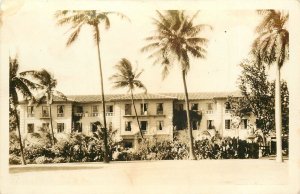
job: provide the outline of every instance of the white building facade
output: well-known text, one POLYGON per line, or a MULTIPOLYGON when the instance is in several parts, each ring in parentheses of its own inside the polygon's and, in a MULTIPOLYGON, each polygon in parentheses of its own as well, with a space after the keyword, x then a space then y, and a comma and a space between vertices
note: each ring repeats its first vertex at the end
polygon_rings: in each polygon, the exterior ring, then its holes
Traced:
MULTIPOLYGON (((57 97, 53 98, 53 102, 50 106, 45 102, 38 105, 30 105, 24 102, 19 104, 20 116, 20 129, 22 134, 33 133, 50 129, 51 122, 50 111, 52 116, 52 125, 55 133, 70 133, 75 131, 83 134, 90 135, 97 129, 96 123, 103 123, 103 113, 101 95, 77 95, 75 96, 67 96, 67 100, 61 99, 57 97)), ((226 100, 228 96, 237 97, 241 97, 237 92, 226 93, 220 92, 218 93, 189 93, 190 105, 190 110, 197 112, 202 117, 200 122, 192 122, 193 134, 195 139, 201 139, 204 134, 214 136, 217 132, 222 136, 238 137, 242 139, 246 139, 254 128, 250 126, 255 126, 255 117, 246 118, 242 118, 239 127, 233 127, 232 123, 234 119, 231 114, 230 109, 226 104, 226 100)), ((142 133, 145 138, 155 138, 172 140, 175 132, 178 134, 186 133, 186 130, 178 130, 173 124, 174 111, 185 110, 184 93, 149 94, 138 94, 134 95, 134 101, 142 133)), ((117 137, 122 139, 126 146, 131 147, 140 135, 139 129, 130 95, 106 95, 105 98, 106 119, 108 128, 117 130, 117 137)))

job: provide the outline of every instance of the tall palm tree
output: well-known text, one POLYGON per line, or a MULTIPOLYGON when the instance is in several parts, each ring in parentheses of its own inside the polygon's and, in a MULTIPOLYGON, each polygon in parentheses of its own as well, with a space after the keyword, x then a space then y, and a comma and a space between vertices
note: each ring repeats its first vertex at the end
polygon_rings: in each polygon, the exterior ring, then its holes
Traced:
POLYGON ((80 32, 83 26, 86 25, 91 26, 92 28, 94 40, 97 46, 97 52, 98 58, 99 70, 101 89, 102 102, 103 116, 103 121, 105 137, 104 139, 105 151, 104 162, 109 163, 108 151, 107 132, 107 127, 105 111, 105 102, 103 82, 103 77, 101 61, 100 52, 100 30, 99 25, 103 23, 106 29, 110 29, 110 24, 109 15, 114 14, 121 17, 122 19, 127 17, 121 13, 115 12, 103 12, 95 10, 89 10, 85 11, 77 10, 65 10, 56 12, 55 16, 57 20, 57 25, 71 25, 71 33, 66 44, 68 47, 77 39, 80 32))
POLYGON ((148 58, 155 59, 153 64, 161 64, 163 68, 162 74, 164 79, 168 74, 171 68, 174 64, 178 64, 181 69, 181 74, 183 82, 185 97, 185 102, 187 117, 187 124, 190 140, 190 159, 194 160, 195 159, 193 144, 193 136, 190 122, 189 103, 188 93, 186 81, 186 77, 190 67, 190 57, 200 58, 201 59, 205 58, 206 52, 205 47, 208 41, 206 38, 200 37, 199 33, 206 27, 211 27, 207 25, 201 24, 194 25, 194 21, 199 12, 196 12, 192 17, 188 16, 186 12, 182 10, 168 10, 163 13, 159 11, 156 12, 158 18, 153 18, 155 29, 154 35, 145 39, 150 43, 142 48, 142 52, 152 51, 148 58))
POLYGON ((139 120, 134 102, 133 91, 136 88, 140 88, 144 90, 146 92, 147 90, 144 84, 139 80, 138 79, 140 75, 141 75, 143 71, 138 71, 138 69, 133 70, 131 62, 127 59, 126 58, 122 58, 115 66, 117 73, 116 73, 109 78, 113 81, 113 87, 116 88, 128 88, 130 92, 132 105, 134 109, 136 118, 141 136, 143 139, 143 135, 141 129, 139 120))
POLYGON ((46 102, 49 109, 50 123, 50 125, 51 135, 52 133, 51 142, 53 146, 55 144, 55 140, 53 128, 52 108, 53 99, 53 95, 57 96, 65 100, 67 99, 65 95, 61 92, 56 90, 55 89, 57 85, 57 81, 51 73, 44 69, 43 69, 39 71, 27 71, 22 73, 23 75, 27 75, 31 76, 37 80, 42 87, 42 88, 44 91, 42 96, 39 97, 41 98, 37 100, 38 104, 42 103, 42 102, 46 97, 46 102))
POLYGON ((259 60, 261 60, 269 66, 274 65, 276 66, 276 73, 275 96, 275 108, 276 142, 276 146, 277 150, 276 157, 276 161, 281 162, 283 161, 282 156, 282 136, 281 138, 282 130, 282 116, 281 105, 280 72, 281 68, 288 59, 289 55, 289 32, 287 29, 287 25, 289 14, 282 11, 274 10, 260 10, 257 12, 264 17, 258 26, 257 25, 256 31, 258 34, 257 38, 253 41, 252 50, 259 60))
POLYGON ((9 68, 10 66, 9 73, 9 99, 10 109, 15 118, 18 135, 18 139, 19 141, 21 154, 22 164, 26 166, 26 161, 24 155, 23 147, 20 129, 20 125, 19 118, 17 110, 17 106, 19 102, 19 100, 18 93, 22 94, 23 98, 26 100, 30 100, 34 99, 33 95, 31 91, 36 89, 39 88, 39 85, 33 82, 26 78, 23 74, 18 72, 19 70, 19 63, 17 58, 18 57, 14 58, 9 57, 9 68))

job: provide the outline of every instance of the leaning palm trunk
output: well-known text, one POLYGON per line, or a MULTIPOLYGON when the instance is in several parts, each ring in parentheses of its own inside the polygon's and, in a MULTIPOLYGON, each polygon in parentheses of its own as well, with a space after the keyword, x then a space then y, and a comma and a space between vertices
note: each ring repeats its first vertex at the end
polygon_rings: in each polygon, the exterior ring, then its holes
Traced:
POLYGON ((98 26, 95 26, 96 34, 97 49, 99 66, 101 86, 102 105, 103 112, 103 116, 104 132, 104 145, 105 149, 104 158, 104 162, 107 163, 109 162, 109 159, 108 155, 109 151, 108 147, 107 132, 106 116, 105 105, 104 91, 102 71, 101 61, 100 50, 100 43, 99 36, 100 34, 98 26))
POLYGON ((185 75, 186 75, 185 71, 182 71, 182 75, 184 87, 185 97, 185 101, 187 117, 187 127, 189 135, 190 140, 189 143, 189 159, 191 160, 195 160, 196 158, 194 154, 193 139, 192 129, 190 123, 190 119, 189 106, 189 102, 187 88, 185 75))
POLYGON ((134 101, 132 89, 130 90, 131 92, 131 98, 132 104, 134 108, 135 113, 137 122, 138 124, 140 134, 143 140, 143 136, 142 131, 140 125, 139 119, 137 113, 137 112, 134 101))
POLYGON ((280 68, 279 64, 277 65, 276 66, 276 75, 275 94, 275 115, 276 133, 276 153, 276 160, 277 162, 281 162, 283 161, 282 154, 282 139, 281 135, 282 131, 282 122, 281 115, 282 117, 281 110, 281 98, 280 79, 280 68))
POLYGON ((21 160, 22 158, 21 162, 22 160, 22 165, 26 165, 26 161, 24 155, 24 150, 22 142, 21 133, 20 131, 19 120, 17 112, 16 107, 14 107, 14 113, 16 120, 17 124, 18 138, 20 146, 21 160))
POLYGON ((53 146, 55 144, 55 140, 53 126, 52 110, 52 107, 50 103, 47 105, 49 106, 49 110, 50 122, 50 126, 52 138, 50 139, 52 139, 51 142, 53 146))

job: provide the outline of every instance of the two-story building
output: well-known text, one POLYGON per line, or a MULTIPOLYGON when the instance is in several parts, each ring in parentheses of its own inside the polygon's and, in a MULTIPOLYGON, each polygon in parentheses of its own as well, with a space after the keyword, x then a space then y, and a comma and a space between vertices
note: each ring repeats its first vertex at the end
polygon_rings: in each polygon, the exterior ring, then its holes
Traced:
MULTIPOLYGON (((150 93, 146 94, 138 94, 134 95, 135 108, 132 106, 131 95, 105 95, 105 106, 107 126, 112 129, 117 131, 117 137, 122 138, 126 146, 132 146, 139 136, 139 129, 135 111, 136 110, 143 135, 146 138, 152 137, 172 140, 176 129, 173 125, 173 118, 174 110, 185 110, 184 93, 171 93, 153 94, 150 93)), ((97 128, 96 123, 102 123, 103 113, 101 95, 69 95, 66 100, 54 96, 52 105, 48 105, 45 101, 38 105, 29 105, 25 102, 19 104, 20 114, 20 129, 23 134, 37 132, 40 130, 49 130, 51 123, 55 133, 70 133, 73 131, 79 132, 90 136, 97 128)), ((200 122, 192 122, 191 125, 195 139, 201 138, 204 133, 208 133, 212 136, 218 133, 222 136, 238 136, 245 139, 249 133, 249 123, 254 124, 254 118, 242 118, 241 124, 237 127, 233 128, 230 108, 226 103, 227 96, 240 97, 240 94, 236 92, 227 93, 221 92, 207 92, 205 93, 189 93, 190 105, 190 110, 197 112, 202 118, 200 122)), ((186 133, 186 130, 177 130, 178 134, 186 133)))

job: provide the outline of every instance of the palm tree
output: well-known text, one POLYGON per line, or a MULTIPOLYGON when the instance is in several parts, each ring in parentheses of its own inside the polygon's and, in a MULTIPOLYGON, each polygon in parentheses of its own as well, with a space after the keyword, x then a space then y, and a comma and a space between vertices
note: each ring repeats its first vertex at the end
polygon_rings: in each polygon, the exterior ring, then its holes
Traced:
POLYGON ((10 66, 9 73, 9 99, 10 109, 12 113, 12 114, 15 118, 18 135, 18 139, 19 141, 21 154, 22 164, 26 165, 24 154, 22 141, 20 129, 20 125, 18 113, 17 108, 19 101, 18 93, 22 94, 23 98, 26 100, 30 100, 34 99, 33 95, 31 91, 36 89, 40 87, 39 85, 31 81, 25 77, 24 78, 23 72, 19 73, 19 63, 17 58, 18 57, 14 58, 9 57, 9 68, 10 66))
POLYGON ((112 86, 115 88, 128 88, 131 94, 131 101, 135 112, 136 118, 141 136, 143 139, 143 135, 141 129, 139 120, 134 102, 133 91, 136 88, 140 88, 144 90, 145 92, 147 91, 145 85, 139 80, 138 79, 140 75, 141 75, 143 71, 138 72, 138 69, 133 70, 131 62, 128 59, 124 58, 118 62, 115 66, 117 73, 116 73, 110 77, 110 80, 112 80, 114 85, 112 86))
POLYGON ((256 55, 258 59, 270 66, 275 64, 276 68, 276 73, 275 96, 275 108, 276 142, 277 142, 276 146, 277 148, 276 161, 281 162, 283 161, 282 156, 282 140, 281 136, 282 132, 282 121, 280 81, 280 71, 286 60, 288 60, 289 52, 289 32, 287 29, 287 24, 289 16, 288 13, 276 10, 260 10, 257 12, 263 16, 261 23, 257 26, 256 31, 258 35, 254 42, 252 46, 252 52, 256 55))
POLYGON ((100 30, 99 25, 104 23, 106 29, 110 29, 110 24, 109 15, 114 14, 121 17, 122 19, 127 17, 121 13, 115 12, 103 12, 95 10, 89 10, 85 11, 77 10, 65 10, 56 12, 55 16, 57 20, 57 25, 71 25, 71 33, 66 44, 68 47, 77 39, 82 27, 85 25, 92 26, 94 40, 97 46, 98 61, 99 65, 99 69, 101 89, 102 100, 103 118, 103 122, 105 134, 104 142, 105 146, 105 151, 104 162, 109 163, 108 152, 107 131, 107 127, 105 109, 105 102, 103 82, 103 77, 101 61, 100 52, 100 30))
POLYGON ((46 97, 46 101, 49 109, 50 123, 51 135, 52 133, 51 142, 53 146, 55 144, 55 140, 53 128, 52 110, 53 96, 53 95, 57 96, 65 100, 67 99, 65 95, 61 92, 56 90, 55 89, 57 85, 57 81, 51 73, 44 69, 43 69, 39 71, 27 71, 22 73, 25 75, 29 75, 36 79, 38 79, 37 80, 44 90, 43 95, 38 100, 38 104, 40 104, 44 99, 44 97, 46 97))
POLYGON ((152 51, 148 58, 155 59, 153 64, 161 64, 163 67, 162 75, 163 79, 167 76, 169 72, 171 67, 175 64, 179 65, 181 69, 181 74, 183 82, 185 97, 185 103, 187 115, 187 127, 189 131, 190 143, 190 159, 194 160, 195 158, 193 144, 193 138, 191 126, 190 122, 189 103, 188 93, 187 89, 186 78, 188 72, 190 68, 190 57, 205 59, 206 50, 205 47, 208 41, 206 38, 200 37, 199 33, 206 27, 211 27, 207 25, 201 24, 194 25, 194 21, 197 16, 199 12, 197 12, 191 17, 187 15, 185 11, 181 10, 168 10, 163 13, 157 11, 158 19, 153 18, 155 29, 154 35, 145 39, 150 43, 142 48, 142 52, 152 51))

